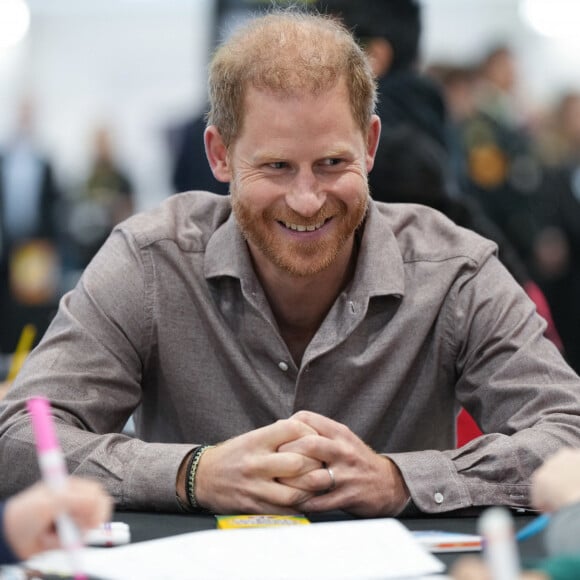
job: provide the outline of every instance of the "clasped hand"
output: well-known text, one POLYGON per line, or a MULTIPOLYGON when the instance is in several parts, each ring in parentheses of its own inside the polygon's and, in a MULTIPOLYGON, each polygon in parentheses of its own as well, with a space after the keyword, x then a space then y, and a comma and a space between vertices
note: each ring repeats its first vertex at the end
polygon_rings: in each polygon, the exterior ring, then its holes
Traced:
POLYGON ((392 461, 376 453, 344 425, 313 412, 300 411, 290 418, 236 437, 208 450, 200 462, 196 483, 196 496, 201 505, 217 513, 260 513, 291 514, 301 512, 314 512, 340 509, 361 516, 395 515, 403 508, 409 497, 408 490, 398 469, 392 461))

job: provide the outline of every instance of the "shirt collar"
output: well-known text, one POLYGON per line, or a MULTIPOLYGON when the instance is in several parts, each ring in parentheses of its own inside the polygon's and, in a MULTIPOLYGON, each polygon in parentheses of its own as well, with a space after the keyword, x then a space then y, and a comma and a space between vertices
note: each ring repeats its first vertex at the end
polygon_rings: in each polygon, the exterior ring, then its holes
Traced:
MULTIPOLYGON (((349 292, 353 298, 361 299, 384 295, 395 295, 402 296, 404 292, 404 276, 403 261, 399 247, 387 216, 379 210, 375 202, 371 200, 365 220, 358 234, 360 239, 356 270, 349 292)), ((249 284, 248 290, 253 291, 259 283, 254 271, 247 245, 232 212, 228 219, 212 235, 207 246, 205 258, 205 277, 209 279, 222 276, 238 277, 244 284, 249 284)))
POLYGON ((219 226, 210 238, 206 250, 204 268, 204 273, 206 278, 211 278, 223 276, 230 276, 239 278, 243 278, 252 268, 251 260, 247 246, 235 219, 233 212, 231 212, 227 220, 219 226))
POLYGON ((395 295, 402 296, 405 290, 403 260, 398 243, 387 215, 379 211, 377 204, 371 200, 361 234, 359 250, 355 274, 350 291, 351 296, 356 299, 387 295, 395 295))

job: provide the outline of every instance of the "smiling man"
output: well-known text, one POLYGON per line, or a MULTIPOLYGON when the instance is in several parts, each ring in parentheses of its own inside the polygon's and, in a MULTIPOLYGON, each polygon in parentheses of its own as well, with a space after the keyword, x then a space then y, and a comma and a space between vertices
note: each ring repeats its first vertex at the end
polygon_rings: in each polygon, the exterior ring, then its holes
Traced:
POLYGON ((230 183, 230 197, 192 191, 171 198, 154 211, 137 215, 118 226, 85 272, 77 287, 63 298, 55 320, 0 407, 0 467, 13 475, 0 479, 0 495, 15 492, 34 480, 36 460, 24 404, 27 396, 42 394, 51 399, 70 471, 100 479, 122 508, 204 510, 220 513, 288 513, 342 509, 362 516, 396 515, 409 506, 432 513, 486 504, 529 505, 529 474, 558 447, 580 445, 580 381, 544 335, 545 325, 524 293, 497 260, 493 243, 458 227, 429 207, 377 203, 370 199, 367 182, 380 134, 374 79, 361 49, 338 23, 324 17, 283 10, 249 21, 217 50, 209 72, 211 112, 205 135, 206 152, 215 178, 230 183), (467 407, 486 435, 454 450, 456 411, 467 407), (120 430, 134 412, 137 437, 127 437, 120 430))
POLYGON ((323 95, 292 97, 277 95, 266 89, 250 88, 246 98, 245 128, 227 156, 216 125, 208 127, 206 135, 211 162, 218 177, 231 182, 232 204, 239 225, 247 240, 258 271, 264 273, 271 268, 287 272, 294 277, 313 276, 329 268, 343 272, 353 252, 354 232, 364 218, 368 202, 367 172, 371 167, 380 127, 379 119, 374 116, 368 135, 364 135, 357 126, 350 112, 348 88, 342 80, 323 95), (336 119, 347 119, 346 124, 336 119))

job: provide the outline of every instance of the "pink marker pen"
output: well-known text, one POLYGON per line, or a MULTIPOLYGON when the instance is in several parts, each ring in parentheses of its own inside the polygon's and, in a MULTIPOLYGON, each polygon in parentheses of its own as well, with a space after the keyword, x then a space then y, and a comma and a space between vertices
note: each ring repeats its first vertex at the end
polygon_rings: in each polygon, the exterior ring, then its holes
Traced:
MULTIPOLYGON (((43 479, 47 486, 58 493, 65 487, 68 476, 63 456, 57 440, 52 418, 49 401, 41 396, 27 400, 27 407, 31 417, 36 442, 39 465, 43 479)), ((68 553, 70 557, 75 580, 86 580, 87 576, 81 572, 82 568, 79 551, 83 544, 80 533, 76 525, 68 515, 64 513, 57 517, 56 525, 61 544, 68 553)))

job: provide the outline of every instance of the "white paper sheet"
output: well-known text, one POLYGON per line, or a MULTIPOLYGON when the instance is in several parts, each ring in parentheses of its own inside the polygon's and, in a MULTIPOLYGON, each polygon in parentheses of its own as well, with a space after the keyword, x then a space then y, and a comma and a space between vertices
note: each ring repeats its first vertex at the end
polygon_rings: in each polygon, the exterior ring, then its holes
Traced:
MULTIPOLYGON (((227 530, 215 530, 191 533, 109 549, 84 548, 82 556, 86 573, 110 580, 222 580, 226 579, 247 580, 313 579, 322 580, 417 578, 443 572, 445 566, 416 542, 411 534, 399 521, 392 519, 374 519, 323 523, 300 526, 227 530)), ((46 572, 65 572, 69 570, 66 555, 61 552, 51 552, 28 561, 31 567, 46 572)))

